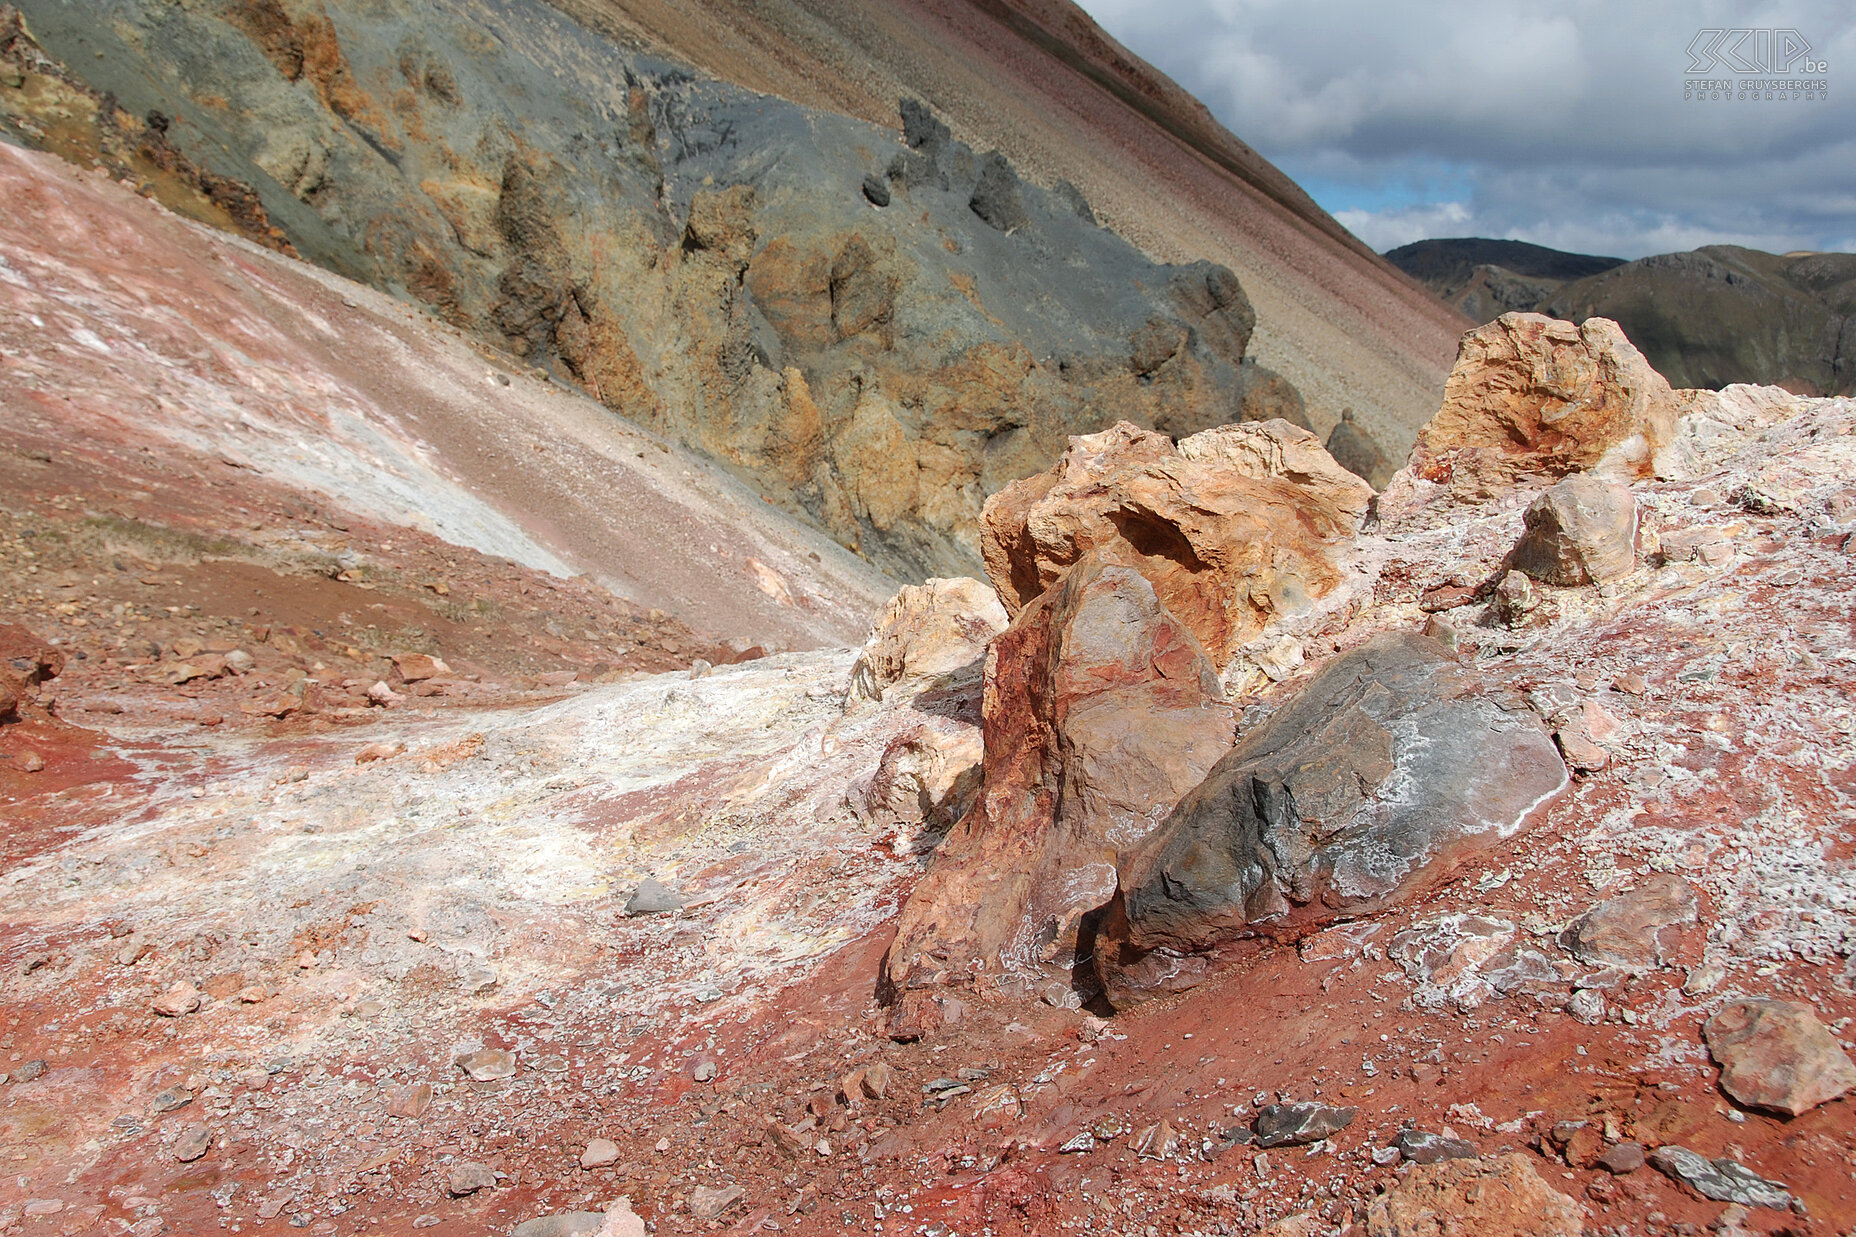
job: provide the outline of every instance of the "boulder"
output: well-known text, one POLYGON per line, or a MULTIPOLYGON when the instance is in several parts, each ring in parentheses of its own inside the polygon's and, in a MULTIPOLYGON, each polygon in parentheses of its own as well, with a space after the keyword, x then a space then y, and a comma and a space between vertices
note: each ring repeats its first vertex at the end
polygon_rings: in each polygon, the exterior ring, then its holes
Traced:
POLYGON ((1561 947, 1588 966, 1613 968, 1639 975, 1669 963, 1669 941, 1664 938, 1668 929, 1697 922, 1698 902, 1694 888, 1678 876, 1656 874, 1629 891, 1599 903, 1567 925, 1558 938, 1561 947))
POLYGON ((1543 583, 1568 587, 1606 583, 1622 578, 1635 569, 1639 519, 1636 500, 1625 486, 1587 475, 1574 475, 1550 487, 1530 504, 1524 515, 1526 530, 1510 556, 1510 566, 1543 583))
MULTIPOLYGON (((1163 606, 1154 588, 1139 571, 1090 556, 1019 615, 988 650, 983 701, 984 787, 977 804, 947 837, 939 860, 905 903, 885 966, 891 994, 906 1001, 911 992, 949 982, 1017 980, 1045 983, 1071 970, 1085 916, 1105 904, 1114 888, 1117 856, 1146 836, 1183 793, 1199 782, 1232 742, 1236 724, 1206 653, 1190 630, 1163 606)), ((902 1022, 922 1021, 905 1008, 902 1022)))
POLYGON ((65 655, 33 634, 25 628, 15 624, 0 623, 0 664, 9 667, 27 687, 34 687, 57 676, 65 666, 65 655))
POLYGON ((987 643, 1008 625, 1006 613, 991 588, 979 580, 966 578, 930 579, 919 585, 905 586, 892 597, 874 625, 871 636, 853 666, 852 691, 868 699, 879 699, 893 683, 925 684, 981 665, 987 643))
POLYGON ((1727 1004, 1704 1023, 1704 1033, 1710 1052, 1722 1068, 1720 1087, 1738 1103, 1795 1117, 1856 1088, 1856 1066, 1807 1004, 1767 999, 1744 999, 1727 1004))
POLYGON ((1239 419, 1248 422, 1281 419, 1304 429, 1311 429, 1306 413, 1305 401, 1292 383, 1282 375, 1247 358, 1239 369, 1238 382, 1239 419))
POLYGON ((1367 1237, 1452 1237, 1470 1232, 1479 1237, 1576 1237, 1584 1231, 1579 1204, 1545 1184, 1523 1154, 1512 1153, 1485 1159, 1454 1159, 1415 1167, 1396 1187, 1371 1202, 1366 1221, 1367 1237))
POLYGON ((1316 435, 1281 418, 1215 427, 1181 440, 1177 447, 1184 458, 1256 479, 1282 478, 1303 487, 1327 506, 1349 513, 1356 521, 1364 516, 1375 492, 1370 484, 1340 465, 1325 449, 1316 435))
POLYGON ((1670 387, 1610 319, 1591 318, 1578 325, 1531 313, 1510 313, 1463 336, 1440 410, 1421 430, 1407 465, 1417 477, 1448 486, 1455 495, 1473 500, 1501 491, 1523 476, 1557 477, 1598 467, 1610 476, 1646 476, 1654 473, 1657 453, 1675 443, 1678 402, 1670 387))
POLYGON ((1307 471, 1304 463, 1320 447, 1265 429, 1261 440, 1214 429, 1208 442, 1189 437, 1177 446, 1167 437, 1123 422, 1100 433, 1073 437, 1060 461, 1044 473, 1015 482, 990 497, 984 509, 981 548, 988 576, 1014 618, 1090 552, 1133 568, 1149 581, 1160 602, 1198 639, 1220 669, 1273 618, 1303 612, 1342 583, 1333 550, 1358 527, 1358 490, 1335 480, 1331 471, 1307 471), (1255 476, 1245 470, 1267 473, 1274 458, 1285 471, 1255 476))
POLYGON ((1453 868, 1463 856, 1510 835, 1568 784, 1568 775, 1545 728, 1522 703, 1492 696, 1476 673, 1425 636, 1395 631, 1332 660, 1277 712, 1252 728, 1144 843, 1123 853, 1115 895, 1095 946, 1096 963, 1110 1000, 1121 1007, 1160 989, 1191 986, 1199 969, 1188 957, 1213 951, 1240 931, 1359 916, 1406 896, 1453 868))
POLYGON ((1395 467, 1374 438, 1355 420, 1351 409, 1343 409, 1341 418, 1330 433, 1325 445, 1328 454, 1342 467, 1360 477, 1377 489, 1382 489, 1394 473, 1395 467))
POLYGON ((18 718, 20 707, 34 699, 40 684, 58 675, 64 667, 64 655, 19 625, 0 623, 0 722, 18 718))

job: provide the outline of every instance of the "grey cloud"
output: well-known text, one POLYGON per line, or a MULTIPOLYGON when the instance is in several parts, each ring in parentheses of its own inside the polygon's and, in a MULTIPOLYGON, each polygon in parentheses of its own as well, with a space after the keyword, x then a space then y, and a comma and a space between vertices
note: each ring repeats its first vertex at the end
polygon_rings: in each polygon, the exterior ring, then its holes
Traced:
POLYGON ((1344 0, 1294 4, 1260 0, 1174 0, 1159 7, 1130 0, 1087 0, 1086 8, 1116 37, 1198 94, 1233 131, 1306 183, 1344 223, 1378 248, 1429 235, 1503 235, 1627 257, 1721 240, 1777 248, 1856 248, 1856 13, 1845 3, 1745 6, 1498 3, 1421 8, 1344 0), (1796 28, 1812 43, 1811 58, 1828 61, 1828 100, 1683 101, 1689 43, 1707 26, 1796 28))

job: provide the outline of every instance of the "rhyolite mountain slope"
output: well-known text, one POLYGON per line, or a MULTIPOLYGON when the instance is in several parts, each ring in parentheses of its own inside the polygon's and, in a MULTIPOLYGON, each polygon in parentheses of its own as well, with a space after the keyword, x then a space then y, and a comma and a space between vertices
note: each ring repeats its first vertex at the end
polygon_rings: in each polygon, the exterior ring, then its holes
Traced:
POLYGON ((1535 311, 1578 322, 1594 316, 1616 320, 1657 369, 1679 386, 1716 388, 1739 382, 1776 384, 1802 394, 1846 394, 1856 389, 1856 255, 1836 253, 1771 254, 1736 246, 1708 246, 1689 252, 1657 255, 1634 261, 1567 253, 1514 241, 1461 238, 1421 241, 1389 251, 1385 257, 1469 317, 1484 322, 1509 311, 1535 311))
MULTIPOLYGON (((175 208, 394 292, 580 386, 611 407, 705 452, 889 571, 915 576, 974 568, 977 512, 986 495, 1051 460, 1067 435, 1126 418, 1180 435, 1247 416, 1288 415, 1327 430, 1352 408, 1355 429, 1402 450, 1439 383, 1453 325, 1173 87, 1130 94, 1125 77, 1154 85, 1132 61, 1112 80, 996 12, 983 20, 1062 81, 997 72, 982 91, 1023 93, 971 126, 944 70, 976 13, 950 8, 933 59, 903 73, 891 39, 841 41, 812 61, 704 62, 727 9, 681 11, 649 34, 615 7, 560 9, 532 0, 397 0, 396 4, 235 0, 179 8, 131 0, 84 8, 31 0, 8 15, 0 105, 13 138, 111 168, 175 208), (1306 312, 1253 306, 1245 283, 1294 285, 1306 312), (858 107, 816 88, 870 57, 858 107), (1126 165, 1161 150, 1190 173, 1175 187, 1161 169, 1126 165), (1048 94, 1059 86, 1086 96, 1057 128, 1048 94), (1098 221, 1147 220, 1124 231, 1173 263, 1159 264, 1098 221), (1248 228, 1277 265, 1264 270, 1231 237, 1248 228), (1006 140, 1030 113, 1045 125, 1042 145, 1006 140), (1122 160, 1106 173, 1072 154, 1101 149, 1122 160), (1143 208, 1121 190, 1138 181, 1143 208)), ((790 35, 806 24, 797 8, 761 16, 790 35)), ((841 25, 853 33, 898 16, 879 11, 841 25)))

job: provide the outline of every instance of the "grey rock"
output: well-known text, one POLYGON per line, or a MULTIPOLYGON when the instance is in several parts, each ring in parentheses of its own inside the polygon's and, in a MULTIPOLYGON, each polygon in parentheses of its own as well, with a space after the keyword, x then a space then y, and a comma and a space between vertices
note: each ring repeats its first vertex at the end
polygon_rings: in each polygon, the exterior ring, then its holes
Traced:
POLYGON ((48 1069, 47 1061, 41 1059, 33 1059, 23 1063, 12 1074, 12 1080, 16 1083, 23 1083, 32 1081, 44 1075, 48 1069))
POLYGON ((995 230, 1008 233, 1025 226, 1030 220, 1021 197, 1019 177, 1004 156, 996 151, 987 154, 981 161, 980 174, 969 202, 972 212, 995 230))
POLYGON ((1382 490, 1396 468, 1370 434, 1356 422, 1351 409, 1343 409, 1341 419, 1330 433, 1325 445, 1328 452, 1340 466, 1364 479, 1376 488, 1382 490))
POLYGON ((1475 1147, 1466 1141, 1432 1132, 1415 1129, 1400 1130, 1390 1145, 1397 1149, 1405 1160, 1417 1164, 1433 1164, 1448 1159, 1472 1159, 1478 1157, 1475 1147))
POLYGON ((890 190, 883 180, 873 175, 866 175, 863 179, 861 187, 864 197, 873 205, 879 207, 887 207, 891 201, 890 190))
POLYGON ((635 916, 673 912, 683 908, 687 901, 677 891, 653 878, 646 878, 638 885, 625 904, 625 914, 635 916))
POLYGON ((1556 483, 1532 502, 1525 512, 1526 531, 1511 553, 1510 566, 1543 583, 1567 587, 1605 583, 1624 577, 1636 567, 1637 504, 1627 487, 1581 473, 1556 483))
POLYGON ((451 1165, 447 1177, 447 1188, 452 1195, 462 1197, 483 1189, 493 1188, 496 1181, 494 1171, 488 1166, 478 1162, 466 1161, 451 1165))
POLYGON ((696 1186, 692 1191, 690 1199, 691 1214, 698 1220, 711 1220, 721 1215, 745 1196, 745 1192, 738 1184, 724 1187, 696 1186))
POLYGON ((179 1088, 167 1088, 155 1095, 150 1104, 151 1112, 158 1115, 173 1111, 192 1102, 193 1096, 190 1092, 179 1088))
POLYGON ((1711 1200, 1777 1209, 1789 1209, 1793 1203, 1793 1197, 1783 1184, 1764 1179, 1734 1160, 1725 1157, 1712 1160, 1683 1146, 1667 1145, 1649 1153, 1648 1162, 1666 1175, 1711 1200))
POLYGON ((1608 1148, 1596 1161, 1598 1166, 1615 1175, 1626 1175, 1644 1166, 1647 1158, 1645 1148, 1637 1142, 1619 1142, 1608 1148))
POLYGON ((587 1237, 598 1232, 604 1223, 604 1215, 596 1212, 572 1211, 531 1219, 516 1225, 510 1232, 510 1237, 587 1237))
POLYGON ((1467 854, 1506 838, 1566 786, 1569 777, 1546 730, 1523 705, 1489 695, 1481 679, 1435 642, 1413 633, 1388 633, 1328 663, 1294 698, 1243 737, 1146 841, 1124 853, 1095 954, 1109 999, 1120 1007, 1163 985, 1179 986, 1193 977, 1168 960, 1213 949, 1250 924, 1302 917, 1350 918, 1392 903, 1446 872, 1467 854))
POLYGON ((1259 1112, 1252 1126, 1258 1146, 1263 1148, 1311 1143, 1328 1137, 1349 1125, 1358 1114, 1355 1108, 1337 1108, 1313 1102, 1293 1102, 1265 1106, 1259 1112))

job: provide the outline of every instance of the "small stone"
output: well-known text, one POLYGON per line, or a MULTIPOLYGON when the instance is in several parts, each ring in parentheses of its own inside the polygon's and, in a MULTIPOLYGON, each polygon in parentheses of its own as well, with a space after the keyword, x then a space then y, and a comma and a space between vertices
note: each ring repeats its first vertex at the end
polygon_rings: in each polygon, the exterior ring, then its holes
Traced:
POLYGON ((155 1014, 166 1017, 176 1017, 199 1010, 202 1002, 202 995, 192 984, 185 981, 179 981, 153 1000, 150 1007, 155 1014))
POLYGON ((1630 574, 1635 566, 1638 520, 1637 503, 1627 487, 1583 473, 1559 481, 1534 500, 1525 512, 1526 531, 1514 548, 1509 565, 1544 583, 1569 587, 1612 582, 1630 574))
POLYGON ((1634 1172, 1646 1164, 1646 1152, 1643 1146, 1635 1142, 1619 1142, 1605 1150, 1595 1161, 1598 1166, 1615 1175, 1624 1175, 1634 1172))
POLYGON ((366 690, 365 695, 370 704, 379 707, 389 707, 399 701, 402 697, 393 691, 385 681, 378 681, 366 690))
POLYGON ((738 1184, 724 1187, 696 1186, 692 1191, 690 1201, 691 1214, 698 1220, 711 1220, 721 1215, 745 1196, 744 1190, 738 1184))
POLYGON ((1519 625, 1538 605, 1539 601, 1534 592, 1532 580, 1522 572, 1510 570, 1504 576, 1496 588, 1491 606, 1491 615, 1496 622, 1509 626, 1519 625))
POLYGON ((893 1080, 893 1068, 886 1063, 878 1061, 864 1068, 861 1084, 864 1092, 869 1098, 879 1100, 885 1098, 887 1091, 893 1080))
POLYGON ((405 751, 404 743, 375 742, 367 745, 358 750, 354 757, 354 764, 359 765, 389 759, 405 751))
POLYGON ((482 1163, 468 1161, 455 1164, 450 1168, 447 1178, 447 1188, 452 1195, 461 1197, 472 1194, 481 1189, 494 1188, 496 1178, 493 1170, 482 1163))
POLYGON ((394 655, 391 660, 403 680, 409 684, 451 674, 451 669, 443 660, 424 654, 394 655))
POLYGON ((610 1205, 605 1214, 602 1225, 592 1237, 646 1237, 645 1223, 632 1209, 628 1199, 621 1198, 610 1205))
POLYGON ((713 668, 712 663, 704 659, 699 658, 692 661, 688 673, 688 677, 693 680, 709 676, 713 668))
POLYGON ((646 877, 635 889, 625 903, 625 914, 635 916, 673 912, 683 908, 687 901, 672 888, 655 879, 646 877))
POLYGON ((426 1081, 395 1087, 387 1092, 387 1115, 405 1119, 418 1119, 429 1109, 433 1098, 433 1087, 426 1081))
POLYGON ((1687 1148, 1668 1144, 1650 1152, 1647 1161, 1666 1175, 1711 1200, 1783 1210, 1792 1207, 1793 1198, 1782 1184, 1764 1179, 1730 1158, 1709 1159, 1687 1148))
POLYGON ((867 175, 863 178, 861 189, 864 196, 872 205, 880 208, 890 206, 891 198, 890 191, 886 184, 874 175, 867 175))
POLYGON ((34 1059, 25 1062, 16 1070, 12 1074, 12 1080, 16 1083, 23 1083, 32 1081, 44 1075, 48 1069, 47 1062, 43 1059, 34 1059))
POLYGON ((1581 772, 1595 772, 1604 769, 1609 761, 1609 754, 1577 725, 1561 727, 1555 735, 1566 763, 1572 768, 1581 772))
POLYGON ((23 975, 30 975, 49 966, 51 962, 51 954, 43 952, 38 952, 27 955, 21 962, 19 972, 23 975))
POLYGON ((45 768, 45 761, 36 751, 26 751, 20 760, 20 767, 24 772, 33 773, 41 771, 45 768))
POLYGON ((593 1138, 586 1146, 580 1158, 580 1164, 583 1169, 591 1169, 609 1166, 617 1162, 621 1151, 614 1141, 603 1138, 593 1138))
POLYGON ((1807 1004, 1766 999, 1745 999, 1728 1004, 1710 1018, 1702 1028, 1711 1053, 1722 1068, 1720 1086, 1738 1103, 1795 1117, 1856 1088, 1856 1066, 1807 1004))
POLYGON ((1319 1141, 1343 1129, 1353 1121, 1358 1111, 1354 1108, 1336 1108, 1312 1102, 1293 1102, 1265 1106, 1259 1112, 1252 1126, 1259 1147, 1268 1148, 1283 1145, 1298 1145, 1319 1141))
POLYGON ((1391 1145, 1405 1160, 1417 1164, 1433 1164, 1449 1159, 1472 1159, 1477 1157, 1477 1150, 1467 1141, 1417 1129, 1403 1129, 1395 1136, 1391 1145))
MULTIPOLYGON (((257 1210, 259 1220, 273 1219, 294 1200, 294 1192, 284 1191, 260 1200, 257 1210)), ((415 1227, 419 1226, 415 1220, 415 1227)))
POLYGON ((1605 1004, 1602 992, 1587 988, 1574 992, 1566 1005, 1566 1012, 1580 1023, 1587 1025, 1597 1025, 1603 1021, 1605 1012, 1605 1004))
POLYGON ((1290 678, 1306 659, 1300 642, 1286 635, 1269 649, 1256 655, 1255 662, 1272 681, 1280 682, 1290 678))
POLYGON ((1649 689, 1645 677, 1635 672, 1625 672, 1615 677, 1612 684, 1613 689, 1620 693, 1635 696, 1642 695, 1649 689))
POLYGON ((693 1080, 699 1082, 709 1082, 714 1080, 717 1075, 717 1066, 713 1060, 704 1060, 697 1063, 692 1072, 693 1080))
POLYGON ((157 1115, 176 1110, 192 1102, 193 1095, 188 1091, 177 1088, 166 1088, 151 1099, 150 1108, 151 1112, 157 1115))
POLYGON ((1057 1151, 1061 1154, 1075 1154, 1092 1152, 1096 1146, 1096 1141, 1092 1132, 1085 1129, 1060 1144, 1057 1151))
POLYGON ((515 1055, 506 1050, 486 1048, 460 1055, 455 1063, 477 1081, 492 1081, 512 1077, 516 1071, 515 1055))
POLYGON ((1431 614, 1421 628, 1419 633, 1438 642, 1454 652, 1459 646, 1459 633, 1455 625, 1445 618, 1437 614, 1431 614))
POLYGON ((204 1124, 194 1123, 184 1128, 174 1147, 175 1158, 181 1162, 191 1162, 199 1159, 205 1155, 211 1144, 211 1132, 204 1124))

